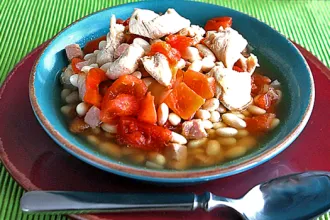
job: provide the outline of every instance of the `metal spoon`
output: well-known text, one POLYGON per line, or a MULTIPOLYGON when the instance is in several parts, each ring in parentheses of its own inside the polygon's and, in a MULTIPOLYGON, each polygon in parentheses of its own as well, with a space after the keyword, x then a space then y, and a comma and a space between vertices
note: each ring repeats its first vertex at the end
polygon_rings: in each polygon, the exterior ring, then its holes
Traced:
POLYGON ((237 211, 243 218, 248 220, 309 219, 327 211, 330 207, 330 172, 306 172, 280 177, 261 184, 254 187, 240 199, 233 199, 216 196, 209 192, 200 195, 196 195, 192 193, 174 194, 149 194, 145 193, 137 194, 80 192, 58 191, 33 191, 25 193, 21 199, 20 205, 22 210, 29 213, 40 212, 53 212, 65 214, 99 212, 120 212, 143 211, 162 211, 166 210, 189 211, 199 208, 209 211, 219 207, 230 207, 237 211))

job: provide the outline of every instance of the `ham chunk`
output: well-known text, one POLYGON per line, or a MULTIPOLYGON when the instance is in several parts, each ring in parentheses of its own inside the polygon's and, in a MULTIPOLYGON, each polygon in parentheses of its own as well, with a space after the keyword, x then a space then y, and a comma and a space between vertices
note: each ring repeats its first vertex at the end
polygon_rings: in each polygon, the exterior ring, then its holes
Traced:
POLYGON ((155 79, 161 84, 165 86, 169 86, 171 84, 172 74, 167 58, 162 54, 161 53, 157 53, 153 56, 146 56, 142 58, 141 59, 142 62, 146 71, 155 79))
POLYGON ((158 39, 164 36, 169 34, 173 34, 178 32, 182 29, 190 26, 190 21, 187 19, 181 16, 173 9, 168 9, 165 14, 161 16, 150 10, 142 9, 136 9, 133 13, 130 19, 129 25, 129 29, 130 33, 131 33, 146 37, 153 39, 158 39))
POLYGON ((123 25, 119 24, 116 23, 116 18, 113 14, 110 21, 110 31, 107 35, 106 41, 106 46, 102 50, 101 49, 97 55, 97 63, 101 66, 106 63, 111 62, 113 62, 115 58, 115 51, 124 40, 124 32, 125 28, 123 25))
POLYGON ((186 121, 182 124, 182 135, 189 139, 200 139, 208 136, 205 130, 201 119, 192 119, 194 120, 186 121))
POLYGON ((144 49, 138 45, 132 44, 124 51, 124 52, 119 58, 109 65, 109 68, 106 73, 109 78, 113 80, 117 79, 118 78, 123 75, 127 75, 132 73, 137 69, 138 65, 138 61, 144 54, 144 49))
POLYGON ((77 44, 72 44, 65 47, 66 54, 68 58, 70 61, 74 58, 83 58, 83 56, 84 56, 82 51, 79 45, 77 44))
POLYGON ((167 145, 164 152, 165 156, 170 160, 166 164, 168 168, 179 170, 185 169, 187 164, 187 158, 188 154, 187 153, 187 147, 184 145, 173 143, 169 143, 168 146, 167 145))
POLYGON ((205 45, 211 49, 219 61, 223 62, 223 63, 227 68, 232 69, 236 61, 241 58, 241 53, 246 47, 248 43, 247 42, 237 31, 231 28, 227 28, 223 30, 221 27, 218 32, 212 32, 208 33, 204 41, 205 45))
POLYGON ((216 83, 216 94, 219 98, 221 102, 224 106, 230 110, 242 110, 246 108, 250 104, 252 100, 251 95, 251 74, 247 72, 238 72, 228 68, 224 68, 223 66, 215 66, 207 75, 215 77, 216 83))
POLYGON ((95 106, 92 106, 88 111, 85 116, 84 121, 87 124, 91 127, 93 128, 97 127, 100 123, 100 109, 95 106))

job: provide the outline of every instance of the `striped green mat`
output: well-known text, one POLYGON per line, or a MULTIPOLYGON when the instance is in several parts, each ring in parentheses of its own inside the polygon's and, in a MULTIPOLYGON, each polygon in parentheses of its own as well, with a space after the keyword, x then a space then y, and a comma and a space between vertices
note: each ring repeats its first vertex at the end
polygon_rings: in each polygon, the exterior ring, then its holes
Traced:
MULTIPOLYGON (((100 9, 130 2, 130 0, 84 0, 76 1, 54 0, 0 0, 0 7, 0 84, 3 82, 7 74, 19 60, 23 58, 28 52, 56 34, 60 30, 75 20, 100 9)), ((275 1, 263 0, 204 0, 207 2, 221 5, 235 9, 251 15, 268 24, 289 38, 300 44, 306 48, 319 58, 323 63, 330 67, 330 1, 305 1, 301 0, 293 1, 280 0, 275 1)), ((0 220, 15 219, 53 219, 59 220, 68 218, 58 215, 27 215, 22 213, 19 209, 19 200, 24 190, 12 179, 0 163, 0 220)), ((322 220, 330 220, 330 215, 328 214, 321 217, 322 220)))

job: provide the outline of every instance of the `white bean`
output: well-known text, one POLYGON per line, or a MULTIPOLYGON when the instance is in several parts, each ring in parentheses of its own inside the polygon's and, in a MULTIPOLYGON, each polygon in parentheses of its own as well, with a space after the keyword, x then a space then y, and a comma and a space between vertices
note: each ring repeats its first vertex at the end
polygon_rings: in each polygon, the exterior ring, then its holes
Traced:
POLYGON ((232 127, 239 129, 241 129, 246 127, 246 122, 244 120, 240 118, 236 115, 232 113, 226 113, 222 115, 222 118, 223 122, 232 127))
POLYGON ((222 127, 224 128, 219 128, 216 130, 216 134, 223 137, 232 137, 236 135, 238 131, 237 130, 237 129, 229 127, 222 127))
POLYGON ((241 146, 236 146, 234 147, 233 147, 229 149, 225 152, 225 157, 232 159, 242 156, 246 153, 247 149, 245 147, 241 146))
POLYGON ((202 66, 201 70, 204 72, 209 72, 215 65, 215 64, 210 58, 206 57, 207 58, 203 58, 201 62, 202 62, 202 66))
POLYGON ((154 169, 163 169, 164 167, 163 166, 150 161, 146 161, 146 167, 154 169))
POLYGON ((211 115, 209 111, 201 109, 199 109, 195 114, 195 118, 201 119, 204 120, 210 119, 211 115))
POLYGON ((256 115, 261 115, 266 113, 266 110, 263 109, 257 106, 253 105, 249 105, 248 108, 247 108, 250 113, 256 115))
POLYGON ((215 55, 213 53, 209 48, 202 44, 197 44, 196 47, 198 50, 200 54, 202 54, 203 57, 206 58, 210 59, 213 63, 216 61, 215 55))
POLYGON ((215 111, 212 111, 211 114, 211 116, 209 120, 214 123, 219 122, 220 121, 220 117, 221 117, 219 112, 215 111))
POLYGON ((106 123, 102 123, 101 126, 101 128, 105 131, 109 133, 116 134, 117 132, 117 125, 106 123))
POLYGON ((81 71, 85 73, 87 73, 91 70, 90 69, 94 68, 90 66, 85 66, 83 67, 82 67, 81 71))
POLYGON ((152 162, 162 166, 165 165, 166 161, 166 159, 162 154, 155 152, 150 152, 148 155, 148 159, 152 162))
POLYGON ((61 107, 60 110, 62 113, 63 114, 66 116, 71 116, 72 112, 74 108, 74 106, 72 105, 65 105, 61 107))
POLYGON ((100 67, 103 71, 107 71, 112 63, 113 62, 109 62, 104 64, 100 67))
POLYGON ((168 120, 169 114, 169 109, 167 105, 168 104, 162 103, 161 103, 158 108, 157 110, 158 124, 158 125, 163 126, 166 122, 168 120))
POLYGON ((216 140, 212 140, 208 141, 206 149, 206 154, 210 156, 214 156, 220 153, 221 148, 219 147, 221 147, 219 142, 216 140))
POLYGON ((93 135, 89 135, 86 137, 88 139, 86 140, 92 144, 97 145, 100 143, 100 140, 98 139, 99 138, 93 135))
POLYGON ((110 155, 111 156, 118 158, 120 158, 122 156, 121 147, 118 145, 114 143, 110 142, 104 142, 99 145, 100 150, 110 155))
POLYGON ((235 138, 231 137, 220 137, 216 139, 218 140, 220 144, 225 145, 234 145, 238 142, 237 141, 235 138))
POLYGON ((204 110, 213 111, 214 111, 219 107, 220 103, 218 99, 216 98, 213 98, 206 100, 202 107, 204 110))
POLYGON ((77 91, 74 91, 68 95, 65 99, 66 102, 70 104, 73 104, 78 102, 79 100, 79 95, 77 91))
POLYGON ((177 126, 181 121, 180 115, 179 117, 178 115, 174 113, 170 113, 168 117, 169 122, 174 126, 177 126))
POLYGON ((251 113, 247 110, 246 109, 242 111, 242 114, 246 117, 250 117, 251 115, 251 113))
POLYGON ((131 74, 131 75, 136 77, 140 79, 142 78, 142 73, 140 71, 136 71, 131 74))
POLYGON ((216 129, 224 127, 228 127, 227 126, 225 123, 221 122, 215 122, 217 123, 213 123, 213 128, 216 129))
POLYGON ((201 138, 203 139, 190 140, 187 145, 189 148, 198 148, 205 144, 207 144, 205 143, 209 140, 206 138, 201 138))
POLYGON ((271 123, 270 128, 271 130, 275 128, 279 125, 280 121, 278 118, 274 118, 271 123))
POLYGON ((101 50, 105 48, 107 43, 104 39, 103 41, 100 41, 98 46, 99 46, 100 51, 101 50))
POLYGON ((174 143, 183 144, 181 145, 187 144, 187 139, 183 136, 177 133, 172 131, 171 134, 171 136, 170 141, 174 143))
POLYGON ((242 130, 238 130, 237 135, 236 133, 235 137, 240 138, 244 137, 249 135, 249 132, 247 130, 243 129, 242 130))
POLYGON ((154 79, 151 77, 145 77, 147 78, 143 78, 142 80, 148 88, 150 85, 151 84, 156 81, 154 80, 156 79, 154 79))
POLYGON ((207 129, 208 138, 211 138, 212 139, 216 137, 217 136, 216 133, 215 129, 207 129))
POLYGON ((101 51, 99 50, 93 50, 95 51, 92 53, 97 54, 101 51))
POLYGON ((77 74, 75 74, 70 77, 70 82, 73 86, 77 87, 78 85, 78 81, 79 75, 77 74))
POLYGON ((201 60, 195 60, 195 62, 194 60, 188 68, 190 70, 197 71, 195 72, 200 72, 200 71, 202 68, 203 64, 201 60))
POLYGON ((209 129, 213 128, 213 123, 211 121, 207 120, 203 120, 202 122, 204 127, 204 129, 209 129))
POLYGON ((69 89, 63 89, 61 92, 61 99, 65 101, 65 99, 71 92, 71 90, 69 89))
POLYGON ((237 141, 237 145, 245 147, 248 149, 252 148, 252 147, 256 146, 257 142, 256 138, 255 138, 251 136, 248 136, 244 137, 240 139, 237 141))
POLYGON ((87 112, 89 109, 89 105, 87 103, 83 102, 79 103, 76 107, 76 111, 79 116, 84 116, 87 112))
POLYGON ((245 119, 245 115, 239 112, 232 112, 233 114, 242 119, 245 119))

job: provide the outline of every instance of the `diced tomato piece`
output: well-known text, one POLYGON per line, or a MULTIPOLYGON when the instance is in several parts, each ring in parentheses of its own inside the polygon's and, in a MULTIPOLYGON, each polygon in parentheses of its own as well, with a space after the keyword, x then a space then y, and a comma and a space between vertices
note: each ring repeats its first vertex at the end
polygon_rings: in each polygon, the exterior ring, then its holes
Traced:
POLYGON ((251 77, 251 81, 252 87, 251 94, 253 97, 257 95, 262 89, 265 84, 269 85, 271 82, 270 78, 263 76, 259 74, 253 74, 251 77))
POLYGON ((72 69, 75 74, 79 73, 80 71, 76 66, 77 62, 78 63, 86 61, 80 58, 73 58, 71 61, 71 65, 72 69))
POLYGON ((108 79, 105 73, 102 69, 96 68, 92 68, 88 73, 86 79, 86 92, 84 96, 84 101, 87 103, 100 107, 102 101, 102 97, 100 93, 99 92, 99 84, 103 81, 107 80, 108 79))
POLYGON ((179 51, 176 49, 171 47, 171 45, 163 41, 159 41, 154 43, 151 45, 150 53, 149 51, 148 55, 151 56, 157 53, 157 52, 161 53, 166 56, 170 64, 170 65, 174 65, 181 59, 181 55, 179 51))
POLYGON ((168 143, 171 137, 171 131, 162 127, 137 121, 135 118, 129 117, 121 117, 118 124, 117 129, 117 140, 120 144, 129 145, 129 146, 146 150, 158 150, 164 147, 166 143, 168 143))
POLYGON ((152 93, 148 92, 144 99, 141 100, 140 105, 140 109, 138 113, 138 120, 142 122, 145 122, 151 124, 155 124, 157 121, 157 116, 156 109, 154 101, 155 97, 150 94, 152 93))
POLYGON ((166 97, 169 93, 170 89, 169 88, 164 86, 160 84, 156 81, 152 83, 151 83, 148 88, 148 91, 150 91, 152 96, 154 96, 155 100, 155 105, 157 106, 163 102, 166 97))
POLYGON ((238 72, 244 72, 241 68, 237 66, 233 66, 233 70, 234 70, 238 72))
POLYGON ((142 80, 134 76, 130 75, 125 75, 120 77, 109 87, 105 96, 106 99, 111 99, 115 98, 118 94, 129 94, 134 96, 140 99, 144 97, 148 89, 145 84, 142 80))
POLYGON ((232 23, 232 18, 230 17, 215 17, 217 18, 213 18, 209 20, 208 20, 204 28, 206 32, 207 31, 218 31, 219 28, 222 27, 224 28, 231 27, 232 23))
POLYGON ((208 99, 213 98, 215 89, 215 81, 208 81, 208 77, 205 75, 201 73, 191 70, 187 70, 184 74, 183 81, 186 85, 194 91, 203 98, 208 99))
POLYGON ((166 98, 164 101, 169 107, 172 110, 182 118, 186 120, 190 119, 195 113, 204 103, 205 102, 203 98, 197 94, 184 83, 182 82, 175 88, 172 91, 166 98))
POLYGON ((255 116, 251 118, 245 118, 245 120, 247 124, 247 130, 252 133, 262 133, 267 132, 270 128, 272 121, 275 117, 275 114, 269 113, 265 113, 267 114, 255 116))
POLYGON ((166 40, 167 43, 171 45, 171 47, 176 49, 182 54, 184 53, 187 48, 188 47, 192 45, 193 45, 193 39, 190 37, 183 36, 179 35, 168 35, 165 40, 166 40))
POLYGON ((103 106, 102 107, 100 116, 101 120, 101 121, 109 123, 110 122, 121 116, 136 116, 139 110, 139 103, 135 96, 126 94, 120 94, 114 99, 110 100, 103 106))
POLYGON ((86 54, 93 53, 94 51, 99 49, 99 43, 102 41, 106 40, 106 36, 102 36, 98 38, 88 42, 84 48, 83 49, 84 54, 86 54))
POLYGON ((265 93, 263 94, 257 95, 254 99, 254 104, 263 109, 267 110, 271 105, 271 101, 272 101, 270 97, 267 93, 265 93))

